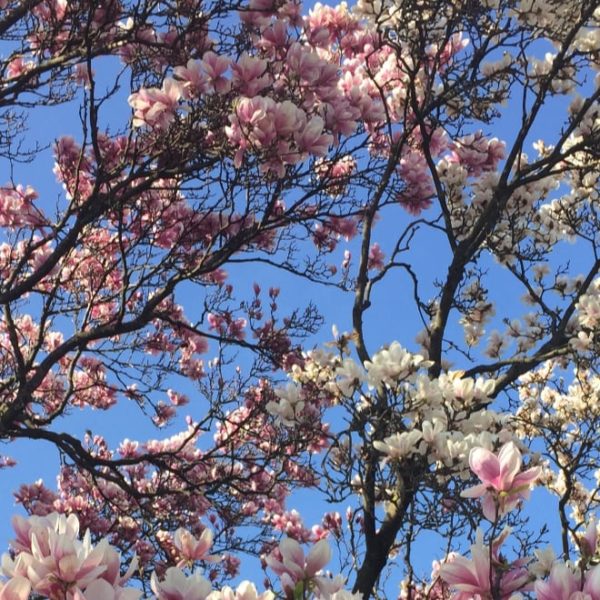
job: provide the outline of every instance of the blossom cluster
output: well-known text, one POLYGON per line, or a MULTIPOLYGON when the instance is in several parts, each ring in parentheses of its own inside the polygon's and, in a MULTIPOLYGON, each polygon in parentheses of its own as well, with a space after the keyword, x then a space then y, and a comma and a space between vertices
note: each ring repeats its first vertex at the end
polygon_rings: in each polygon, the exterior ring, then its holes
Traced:
POLYGON ((452 474, 468 474, 469 453, 472 448, 483 447, 492 450, 496 443, 510 440, 512 436, 507 417, 488 408, 489 398, 494 389, 494 380, 464 378, 460 372, 449 372, 432 379, 425 370, 431 363, 421 355, 411 353, 394 342, 373 355, 363 366, 349 357, 321 351, 307 353, 302 366, 292 367, 290 384, 275 391, 276 398, 267 404, 267 408, 284 426, 295 427, 321 413, 331 405, 353 403, 361 412, 367 412, 374 401, 378 390, 382 385, 397 399, 388 436, 372 440, 373 447, 390 459, 400 460, 414 456, 425 456, 430 464, 440 467, 438 477, 444 479, 444 467, 452 468, 452 474))
MULTIPOLYGON (((539 600, 597 600, 600 596, 600 567, 597 563, 599 531, 596 521, 592 519, 583 533, 578 536, 577 543, 580 556, 578 561, 566 561, 558 559, 551 548, 534 550, 534 556, 519 556, 511 560, 501 552, 501 548, 511 534, 511 528, 505 528, 497 535, 493 534, 486 540, 482 530, 478 529, 476 542, 471 546, 470 559, 452 552, 441 561, 434 562, 430 585, 421 587, 405 582, 401 597, 415 600, 421 597, 457 600, 471 600, 475 598, 498 598, 515 600, 531 594, 539 600)), ((483 497, 483 510, 487 517, 494 521, 502 514, 514 510, 519 506, 515 500, 527 498, 531 486, 540 474, 537 468, 521 471, 521 453, 513 443, 503 445, 497 455, 480 448, 472 449, 470 460, 473 471, 481 480, 481 484, 463 494, 469 497, 478 496, 483 497)))
MULTIPOLYGON (((0 572, 4 579, 0 584, 0 597, 10 600, 28 600, 31 594, 52 600, 139 600, 143 591, 126 585, 137 567, 137 558, 131 562, 125 573, 121 573, 121 557, 105 538, 93 545, 89 529, 81 538, 77 516, 52 513, 44 517, 13 517, 16 536, 12 543, 11 553, 2 555, 0 572)), ((270 589, 259 594, 253 582, 244 581, 234 589, 228 586, 216 590, 200 571, 193 568, 200 561, 209 562, 221 559, 207 554, 212 544, 212 535, 209 529, 198 539, 183 529, 175 534, 174 545, 182 557, 180 565, 169 567, 161 577, 153 571, 149 584, 157 600, 272 600, 276 597, 270 589)), ((324 575, 321 570, 330 560, 330 550, 327 542, 322 540, 315 544, 306 556, 298 542, 285 537, 279 546, 265 558, 267 564, 281 579, 282 590, 286 598, 296 598, 298 594, 318 600, 358 600, 357 596, 344 590, 344 579, 340 576, 331 578, 324 575)))

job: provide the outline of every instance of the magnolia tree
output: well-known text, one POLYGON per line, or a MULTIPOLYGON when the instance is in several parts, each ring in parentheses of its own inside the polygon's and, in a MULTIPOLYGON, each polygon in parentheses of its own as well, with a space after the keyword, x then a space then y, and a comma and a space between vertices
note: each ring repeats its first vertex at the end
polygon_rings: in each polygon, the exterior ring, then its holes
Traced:
POLYGON ((355 6, 302 6, 295 0, 0 0, 0 150, 4 181, 0 190, 0 438, 55 446, 62 460, 56 489, 38 482, 21 486, 14 495, 30 517, 14 517, 15 537, 1 563, 0 599, 129 600, 153 594, 158 600, 355 598, 600 600, 600 547, 595 517, 600 499, 600 387, 597 331, 600 325, 600 102, 600 2, 596 0, 360 0, 355 6), (305 340, 322 324, 318 306, 283 309, 278 282, 282 273, 312 286, 318 299, 334 287, 354 294, 353 306, 330 342, 312 350, 305 340), (92 411, 132 410, 158 430, 151 439, 140 439, 132 421, 130 437, 115 446, 96 426, 92 411), (290 507, 290 495, 301 488, 324 510, 322 522, 312 526, 290 507), (378 311, 389 308, 413 329, 389 322, 390 342, 379 350, 373 333, 378 311), (524 502, 534 484, 545 489, 545 525, 530 519, 524 502), (71 130, 47 144, 39 130, 68 111, 71 130), (266 573, 243 583, 233 580, 252 556, 259 558, 266 573), (79 410, 92 417, 80 436, 68 417, 79 410), (32 166, 59 181, 34 189, 32 166), (423 571, 423 559, 434 562, 432 575, 423 571))

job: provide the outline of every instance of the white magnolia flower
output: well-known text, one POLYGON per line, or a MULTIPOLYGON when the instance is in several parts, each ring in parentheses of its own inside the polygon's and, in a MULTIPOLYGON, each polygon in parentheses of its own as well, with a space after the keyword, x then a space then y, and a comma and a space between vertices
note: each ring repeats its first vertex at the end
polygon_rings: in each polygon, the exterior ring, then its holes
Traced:
POLYGON ((384 441, 374 441, 373 444, 376 449, 392 458, 401 458, 419 452, 417 445, 423 435, 421 431, 417 430, 413 430, 409 432, 397 433, 391 436, 384 438, 384 441))

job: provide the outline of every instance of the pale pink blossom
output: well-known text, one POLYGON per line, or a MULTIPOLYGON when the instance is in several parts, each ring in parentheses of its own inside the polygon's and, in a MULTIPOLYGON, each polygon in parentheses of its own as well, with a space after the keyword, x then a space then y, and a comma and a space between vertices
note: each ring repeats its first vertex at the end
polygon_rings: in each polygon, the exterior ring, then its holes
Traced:
POLYGON ((5 583, 0 583, 0 600, 28 600, 31 589, 31 584, 25 577, 19 576, 15 576, 5 583))
POLYGON ((556 562, 553 566, 547 581, 537 581, 534 586, 537 597, 537 600, 577 600, 577 596, 572 597, 580 591, 580 577, 576 574, 564 563, 560 562, 556 562))
POLYGON ((151 579, 151 589, 156 595, 158 600, 204 600, 208 597, 212 590, 210 583, 197 572, 187 577, 182 570, 176 567, 170 567, 162 581, 153 573, 151 579))
POLYGON ((231 58, 224 56, 220 56, 209 50, 203 55, 201 63, 211 87, 217 93, 225 93, 230 90, 231 81, 225 77, 225 73, 229 69, 231 62, 231 58))
POLYGON ((69 596, 69 600, 138 600, 143 593, 137 589, 116 587, 112 586, 106 581, 100 579, 94 581, 84 589, 86 591, 74 590, 73 596, 69 596))
POLYGON ((190 59, 185 66, 177 66, 174 70, 174 74, 181 83, 183 96, 187 98, 196 98, 209 90, 209 83, 205 74, 202 69, 203 63, 199 60, 190 59))
POLYGON ((143 88, 129 96, 128 103, 134 110, 133 127, 141 127, 147 125, 159 129, 166 129, 173 120, 180 100, 182 96, 182 85, 173 79, 167 78, 164 82, 161 89, 155 88, 143 88))
POLYGON ((492 561, 490 564, 490 549, 484 545, 480 532, 478 532, 478 540, 471 548, 471 559, 456 555, 452 555, 440 568, 440 576, 450 587, 453 591, 452 600, 473 600, 477 598, 491 598, 492 585, 498 589, 500 600, 508 600, 514 593, 527 588, 530 580, 530 574, 520 561, 510 564, 500 560, 498 554, 499 547, 505 536, 501 536, 493 546, 491 554, 492 561))
POLYGON ((6 75, 7 79, 10 79, 22 76, 34 67, 35 65, 33 62, 24 60, 23 57, 16 57, 9 62, 6 71, 6 75))
POLYGON ((43 215, 33 203, 39 198, 37 192, 30 186, 18 185, 14 187, 0 187, 0 226, 7 227, 37 227, 42 226, 45 222, 43 215))
POLYGON ((522 462, 522 458, 519 450, 513 442, 508 442, 501 449, 497 456, 485 448, 473 448, 470 453, 469 462, 471 469, 483 482, 462 492, 463 497, 481 497, 483 512, 486 518, 493 521, 514 508, 520 500, 528 498, 531 486, 540 474, 540 470, 537 466, 520 473, 522 462))
POLYGON ((450 145, 452 152, 448 160, 450 162, 457 162, 466 168, 469 175, 477 177, 484 172, 495 170, 500 162, 505 156, 505 143, 495 138, 489 139, 485 138, 482 132, 479 131, 474 134, 466 136, 457 140, 450 145))
POLYGON ((398 200, 403 207, 411 214, 416 216, 431 206, 435 190, 427 162, 421 152, 411 151, 404 156, 400 160, 398 171, 400 176, 405 184, 405 188, 398 196, 398 200))
POLYGON ((209 595, 208 600, 274 600, 275 596, 270 590, 259 594, 254 584, 248 581, 244 581, 234 590, 230 587, 226 586, 220 590, 214 591, 209 595))
POLYGON ((598 544, 599 538, 598 524, 596 519, 592 517, 584 533, 577 535, 577 539, 581 553, 591 557, 595 555, 598 544))
POLYGON ((306 121, 306 115, 304 111, 289 100, 284 100, 286 101, 277 104, 274 109, 274 126, 278 134, 282 137, 289 136, 303 126, 306 121))
POLYGON ((216 562, 221 559, 217 556, 211 556, 208 554, 213 542, 213 532, 208 528, 204 529, 199 539, 195 537, 188 531, 180 527, 175 533, 173 540, 175 548, 179 551, 181 558, 177 566, 181 567, 186 564, 201 560, 209 562, 216 562))
POLYGON ((272 554, 266 557, 266 563, 281 579, 284 590, 293 590, 297 582, 315 579, 319 572, 329 561, 331 557, 331 551, 326 540, 322 539, 314 544, 306 557, 299 543, 291 538, 284 538, 278 548, 279 559, 272 554))
POLYGON ((250 56, 246 53, 243 53, 239 60, 231 65, 232 73, 233 71, 232 86, 242 94, 252 97, 259 93, 271 83, 271 78, 267 70, 267 64, 265 60, 250 56))
POLYGON ((597 564, 587 572, 583 588, 583 592, 589 595, 591 600, 600 600, 600 565, 597 564))
POLYGON ((370 246, 368 257, 368 268, 371 269, 382 270, 384 266, 384 260, 385 256, 378 243, 375 243, 370 246))
POLYGON ((121 567, 120 554, 103 538, 96 546, 92 546, 90 532, 86 532, 82 540, 78 539, 79 523, 74 514, 67 517, 53 513, 45 517, 15 518, 13 522, 17 538, 12 544, 17 556, 14 560, 6 553, 2 558, 1 572, 12 579, 0 590, 0 599, 20 600, 22 594, 30 589, 36 594, 51 598, 63 597, 65 588, 69 589, 68 599, 75 600, 138 600, 140 591, 121 587, 136 570, 137 560, 132 561, 125 575, 120 575, 121 567))
POLYGON ((324 156, 333 142, 333 135, 323 132, 324 126, 324 120, 320 117, 312 117, 301 131, 295 134, 294 138, 299 148, 302 152, 306 152, 316 156, 324 156))

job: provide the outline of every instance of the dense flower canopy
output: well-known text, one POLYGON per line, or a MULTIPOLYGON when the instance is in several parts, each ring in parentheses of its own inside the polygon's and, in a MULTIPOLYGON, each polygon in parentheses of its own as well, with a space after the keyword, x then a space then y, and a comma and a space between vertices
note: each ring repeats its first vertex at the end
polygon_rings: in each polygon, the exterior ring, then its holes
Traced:
MULTIPOLYGON (((3 560, 0 598, 131 599, 153 594, 160 599, 365 598, 399 593, 403 598, 600 600, 597 515, 600 492, 600 362, 600 217, 598 209, 600 166, 600 2, 596 0, 360 0, 354 5, 303 5, 295 0, 0 0, 0 161, 3 166, 0 196, 0 440, 52 443, 61 457, 57 486, 25 482, 14 495, 30 516, 15 518, 15 538, 3 560), (334 292, 348 292, 353 303, 329 342, 313 343, 334 292), (550 532, 529 520, 525 505, 533 485, 541 487, 554 520, 550 532), (325 513, 313 527, 291 506, 296 491, 312 495, 325 513), (119 443, 102 427, 98 411, 125 415, 131 432, 119 443), (418 563, 427 534, 442 540, 431 577, 418 563), (266 581, 235 581, 247 558, 264 568, 266 581), (290 277, 315 290, 307 307, 293 304, 290 277), (83 414, 88 426, 72 425, 73 414, 83 414)), ((9 446, 0 467, 14 466, 9 446)))

